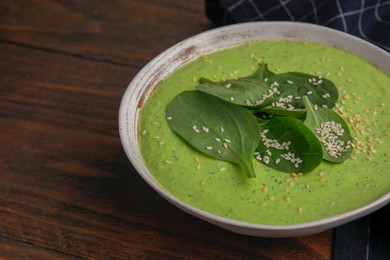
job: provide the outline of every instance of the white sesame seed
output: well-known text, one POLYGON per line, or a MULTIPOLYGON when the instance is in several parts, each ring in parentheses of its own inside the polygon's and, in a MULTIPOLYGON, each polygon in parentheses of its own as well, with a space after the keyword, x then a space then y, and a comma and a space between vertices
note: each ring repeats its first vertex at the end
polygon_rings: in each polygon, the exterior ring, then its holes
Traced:
POLYGON ((207 146, 206 149, 208 150, 212 150, 214 148, 210 146, 207 146))
POLYGON ((228 139, 223 139, 226 141, 224 142, 230 143, 232 142, 228 139))
POLYGON ((168 117, 165 119, 169 120, 172 120, 172 117, 168 117))
POLYGON ((229 148, 227 147, 229 146, 225 143, 222 144, 225 149, 229 148))
POLYGON ((220 129, 221 132, 224 132, 224 127, 221 126, 220 129))
POLYGON ((270 159, 270 157, 268 156, 264 156, 262 161, 266 164, 268 164, 270 159))
POLYGON ((214 138, 215 141, 220 142, 221 140, 222 139, 215 137, 217 138, 214 138))

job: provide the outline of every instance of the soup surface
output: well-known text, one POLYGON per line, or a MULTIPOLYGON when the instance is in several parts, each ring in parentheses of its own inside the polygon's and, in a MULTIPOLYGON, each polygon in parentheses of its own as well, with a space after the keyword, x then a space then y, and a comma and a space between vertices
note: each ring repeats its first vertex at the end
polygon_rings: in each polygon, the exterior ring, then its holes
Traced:
POLYGON ((309 42, 279 41, 274 40, 249 43, 202 56, 180 68, 162 81, 143 105, 140 115, 139 128, 139 144, 145 164, 161 186, 182 201, 205 211, 227 218, 261 224, 280 225, 295 224, 330 217, 362 206, 390 192, 390 164, 388 151, 390 130, 388 102, 389 96, 390 77, 359 57, 339 49, 309 42), (170 129, 165 118, 166 105, 180 92, 195 89, 198 79, 203 76, 215 80, 231 79, 252 74, 260 62, 267 63, 271 71, 278 73, 297 71, 322 76, 334 82, 338 88, 340 97, 335 110, 346 119, 349 124, 354 140, 354 150, 350 159, 340 164, 322 162, 320 166, 312 172, 297 177, 266 167, 254 159, 256 178, 247 178, 236 165, 211 158, 199 152, 190 146, 170 129))

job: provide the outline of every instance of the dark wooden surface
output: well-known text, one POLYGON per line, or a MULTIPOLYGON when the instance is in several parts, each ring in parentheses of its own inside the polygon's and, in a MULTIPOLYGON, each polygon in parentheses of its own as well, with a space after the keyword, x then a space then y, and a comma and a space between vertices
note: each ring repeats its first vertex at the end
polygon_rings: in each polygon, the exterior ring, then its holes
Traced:
POLYGON ((162 51, 183 39, 212 28, 204 13, 204 4, 202 0, 185 1, 165 0, 134 1, 62 0, 44 1, 36 0, 1 0, 0 5, 0 259, 178 259, 331 259, 332 230, 307 237, 289 238, 258 238, 240 235, 222 229, 188 215, 167 202, 157 194, 139 177, 123 152, 118 134, 117 117, 121 97, 128 83, 147 62, 162 51))

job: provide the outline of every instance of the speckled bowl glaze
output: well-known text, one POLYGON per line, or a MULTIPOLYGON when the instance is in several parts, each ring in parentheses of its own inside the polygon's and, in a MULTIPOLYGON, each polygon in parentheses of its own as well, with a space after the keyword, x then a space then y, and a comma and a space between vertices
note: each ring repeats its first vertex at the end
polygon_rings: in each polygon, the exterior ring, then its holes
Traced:
POLYGON ((255 236, 280 237, 309 235, 329 229, 369 214, 390 202, 390 193, 360 208, 332 217, 306 223, 281 226, 255 224, 223 218, 206 212, 182 202, 172 195, 157 182, 144 163, 139 149, 137 127, 140 109, 145 101, 163 78, 178 68, 201 55, 213 52, 247 42, 256 40, 275 39, 300 40, 315 42, 343 49, 356 54, 373 64, 386 73, 390 74, 390 54, 379 48, 365 41, 350 35, 328 28, 311 24, 291 22, 255 22, 222 27, 198 34, 179 43, 166 50, 148 63, 134 78, 130 83, 122 99, 119 114, 119 129, 122 145, 129 159, 136 170, 149 185, 162 196, 176 206, 192 215, 226 229, 238 233, 255 236))

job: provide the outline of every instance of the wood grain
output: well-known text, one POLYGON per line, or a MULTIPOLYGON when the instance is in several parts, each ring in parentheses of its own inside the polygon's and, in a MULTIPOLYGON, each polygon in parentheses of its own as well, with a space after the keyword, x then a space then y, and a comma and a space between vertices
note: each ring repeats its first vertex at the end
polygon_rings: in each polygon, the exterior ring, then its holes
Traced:
POLYGON ((274 239, 250 237, 232 233, 193 217, 171 205, 152 190, 133 169, 120 144, 117 121, 120 100, 128 83, 146 62, 174 43, 210 27, 204 15, 203 1, 91 1, 15 1, 0 1, 0 259, 223 259, 331 259, 332 230, 308 237, 274 239))

